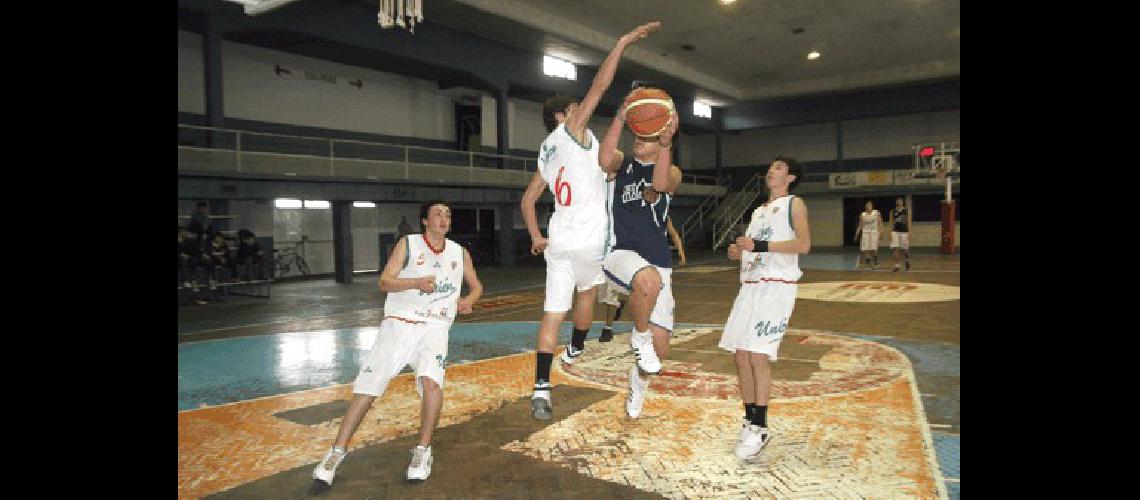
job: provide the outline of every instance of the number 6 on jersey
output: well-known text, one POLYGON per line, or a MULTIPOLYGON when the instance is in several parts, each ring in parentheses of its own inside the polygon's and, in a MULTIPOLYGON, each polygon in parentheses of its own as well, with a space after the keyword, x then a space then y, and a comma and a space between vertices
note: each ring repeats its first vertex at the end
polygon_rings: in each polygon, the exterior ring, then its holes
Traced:
POLYGON ((561 182, 562 175, 565 169, 565 166, 559 168, 559 171, 555 181, 555 192, 557 200, 561 206, 570 206, 572 199, 572 190, 569 182, 561 182), (563 199, 563 193, 565 189, 565 199, 563 199))

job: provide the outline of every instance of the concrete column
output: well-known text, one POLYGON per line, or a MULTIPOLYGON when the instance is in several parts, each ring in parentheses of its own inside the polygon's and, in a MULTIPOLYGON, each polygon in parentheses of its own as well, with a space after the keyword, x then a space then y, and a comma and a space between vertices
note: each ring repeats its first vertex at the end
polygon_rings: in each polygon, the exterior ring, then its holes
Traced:
POLYGON ((353 248, 351 228, 351 221, 352 201, 332 201, 333 221, 334 256, 335 282, 350 285, 353 281, 353 271, 354 267, 353 256, 353 248))
MULTIPOLYGON (((497 153, 501 155, 509 154, 508 92, 505 88, 496 93, 497 136, 497 153)), ((506 161, 500 158, 499 169, 506 168, 506 161)))
POLYGON ((501 268, 506 268, 513 267, 515 263, 513 252, 516 244, 514 226, 514 215, 516 210, 518 210, 518 205, 514 203, 504 203, 497 206, 500 230, 499 233, 499 250, 500 256, 499 261, 501 268))
POLYGON ((219 27, 217 18, 213 15, 207 15, 205 19, 205 28, 203 34, 203 56, 206 111, 208 125, 212 127, 224 127, 223 77, 222 58, 222 49, 223 35, 219 27))

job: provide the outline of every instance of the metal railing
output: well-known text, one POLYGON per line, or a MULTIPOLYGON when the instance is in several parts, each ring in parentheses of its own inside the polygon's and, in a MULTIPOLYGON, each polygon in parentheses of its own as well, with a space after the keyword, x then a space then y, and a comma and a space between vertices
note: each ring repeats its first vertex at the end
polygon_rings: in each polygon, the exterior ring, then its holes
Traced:
POLYGON ((731 184, 731 176, 726 176, 719 180, 715 177, 711 177, 717 186, 722 186, 726 189, 724 193, 712 193, 705 197, 698 206, 682 223, 679 229, 679 233, 683 246, 688 247, 688 237, 692 232, 704 227, 705 222, 709 220, 712 213, 716 208, 724 197, 728 195, 728 189, 731 184))
POLYGON ((765 191, 762 183, 766 177, 766 172, 758 171, 732 199, 728 199, 724 204, 724 209, 713 222, 713 242, 712 249, 716 250, 732 232, 747 210, 765 191))
MULTIPOLYGON (((414 181, 525 186, 536 169, 536 157, 527 157, 333 138, 304 136, 178 124, 179 171, 296 177, 328 177, 380 181, 414 181)), ((682 177, 685 184, 717 186, 716 177, 690 175, 682 177)))

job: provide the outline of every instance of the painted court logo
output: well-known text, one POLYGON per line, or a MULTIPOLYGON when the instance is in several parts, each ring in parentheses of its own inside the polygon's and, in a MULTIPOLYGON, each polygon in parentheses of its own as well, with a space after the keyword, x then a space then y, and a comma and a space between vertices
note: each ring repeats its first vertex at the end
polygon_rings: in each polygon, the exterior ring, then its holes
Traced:
POLYGON ((960 287, 956 286, 926 283, 881 281, 851 281, 849 282, 832 282, 802 283, 798 285, 797 298, 804 299, 844 302, 884 303, 899 303, 930 302, 960 300, 960 287))

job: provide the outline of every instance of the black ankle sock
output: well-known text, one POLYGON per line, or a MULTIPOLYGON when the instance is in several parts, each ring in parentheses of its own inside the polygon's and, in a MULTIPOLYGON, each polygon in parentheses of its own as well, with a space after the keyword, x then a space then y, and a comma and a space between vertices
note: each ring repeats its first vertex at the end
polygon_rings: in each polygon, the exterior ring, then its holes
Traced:
POLYGON ((615 315, 613 321, 618 321, 621 315, 622 311, 624 307, 627 302, 623 301, 621 301, 615 311, 615 315))
POLYGON ((581 330, 574 328, 572 334, 571 345, 577 350, 584 349, 584 342, 590 329, 581 330))
POLYGON ((767 405, 756 405, 755 407, 756 409, 752 416, 750 420, 752 424, 762 427, 767 427, 766 422, 766 417, 767 405))
POLYGON ((536 383, 540 381, 550 381, 550 373, 553 357, 553 353, 538 352, 536 359, 536 383))
POLYGON ((754 403, 744 403, 745 414, 744 418, 750 421, 753 420, 755 414, 757 410, 757 405, 754 403))

